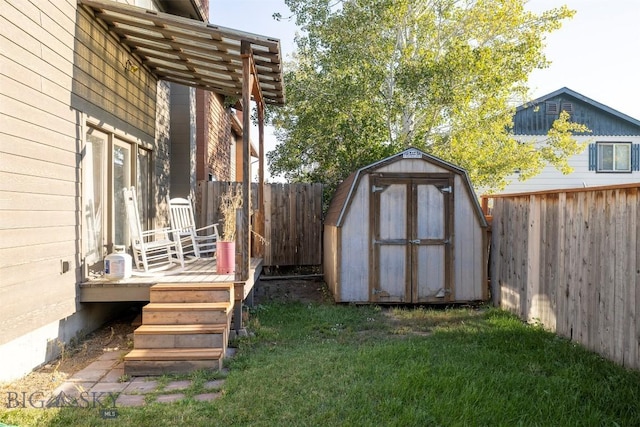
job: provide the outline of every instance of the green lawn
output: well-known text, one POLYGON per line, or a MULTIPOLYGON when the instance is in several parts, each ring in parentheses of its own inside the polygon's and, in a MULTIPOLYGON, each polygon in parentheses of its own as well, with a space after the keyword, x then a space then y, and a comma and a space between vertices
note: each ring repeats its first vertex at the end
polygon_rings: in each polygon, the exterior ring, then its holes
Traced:
MULTIPOLYGON (((327 304, 276 303, 256 307, 248 326, 253 335, 238 341, 239 353, 228 364, 230 368, 221 398, 211 404, 186 400, 176 404, 153 404, 138 408, 118 408, 118 419, 104 421, 96 409, 28 410, 0 412, 0 421, 14 425, 87 426, 229 426, 511 426, 640 426, 640 373, 627 371, 585 350, 538 327, 524 325, 514 316, 498 310, 485 308, 427 309, 390 309, 368 306, 350 306, 327 304)), ((195 374, 204 381, 208 376, 201 372, 195 374)))

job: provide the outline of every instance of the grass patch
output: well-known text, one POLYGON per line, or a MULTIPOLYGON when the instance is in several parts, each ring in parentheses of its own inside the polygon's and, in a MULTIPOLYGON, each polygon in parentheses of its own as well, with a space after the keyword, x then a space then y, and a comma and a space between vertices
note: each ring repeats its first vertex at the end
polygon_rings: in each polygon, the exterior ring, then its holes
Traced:
MULTIPOLYGON (((139 408, 119 408, 118 420, 102 420, 96 409, 20 410, 0 412, 0 420, 8 424, 48 426, 84 425, 116 425, 147 426, 170 425, 211 426, 247 425, 254 426, 333 426, 480 425, 503 426, 567 425, 578 426, 607 425, 640 425, 640 373, 628 371, 538 327, 526 325, 510 314, 490 308, 410 309, 324 304, 274 303, 254 308, 249 325, 252 335, 237 340, 238 354, 228 364, 230 368, 221 398, 208 404, 189 399, 173 404, 152 404, 139 408)), ((212 378, 205 373, 196 373, 192 394, 200 391, 204 382, 212 378)))

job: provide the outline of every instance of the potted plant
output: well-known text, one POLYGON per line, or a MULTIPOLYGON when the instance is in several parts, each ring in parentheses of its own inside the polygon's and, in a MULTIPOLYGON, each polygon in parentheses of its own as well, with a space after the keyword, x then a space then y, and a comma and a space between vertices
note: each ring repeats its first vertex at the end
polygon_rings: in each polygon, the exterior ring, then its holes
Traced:
POLYGON ((242 191, 240 187, 234 188, 230 188, 228 192, 223 195, 220 200, 220 214, 223 222, 222 229, 217 246, 217 263, 216 265, 218 274, 229 274, 234 272, 235 268, 235 257, 236 221, 237 210, 242 207, 242 191))

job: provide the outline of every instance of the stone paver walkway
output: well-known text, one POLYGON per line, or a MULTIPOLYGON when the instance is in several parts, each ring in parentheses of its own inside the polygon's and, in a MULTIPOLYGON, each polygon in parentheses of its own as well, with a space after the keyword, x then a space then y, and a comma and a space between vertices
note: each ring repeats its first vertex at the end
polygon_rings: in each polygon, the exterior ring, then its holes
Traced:
MULTIPOLYGON (((127 378, 124 374, 123 352, 107 352, 89 365, 69 378, 53 392, 49 401, 51 405, 67 405, 75 400, 81 406, 93 405, 94 407, 109 408, 141 406, 155 402, 160 403, 169 403, 178 401, 186 398, 186 393, 192 385, 192 380, 182 380, 170 381, 164 385, 157 377, 141 377, 127 378)), ((224 379, 205 382, 202 393, 192 396, 193 400, 204 401, 211 401, 217 399, 221 394, 221 389, 224 384, 224 379)))

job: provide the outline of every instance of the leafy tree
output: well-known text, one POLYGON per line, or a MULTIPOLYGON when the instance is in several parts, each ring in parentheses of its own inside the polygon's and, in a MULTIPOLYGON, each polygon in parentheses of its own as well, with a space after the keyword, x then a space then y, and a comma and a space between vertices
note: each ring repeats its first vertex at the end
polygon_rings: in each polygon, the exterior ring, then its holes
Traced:
POLYGON ((548 146, 520 145, 510 133, 515 104, 526 98, 528 75, 535 69, 549 65, 543 52, 545 34, 560 28, 562 19, 571 18, 574 13, 565 6, 537 14, 525 10, 525 0, 285 0, 303 32, 296 40, 298 48, 294 61, 286 66, 285 81, 287 105, 268 111, 268 119, 274 126, 280 142, 268 158, 272 173, 294 181, 308 180, 327 183, 332 188, 353 170, 412 146, 466 168, 476 187, 498 189, 506 184, 505 178, 517 168, 526 177, 536 174, 548 163, 564 168, 568 157, 581 147, 569 135, 574 126, 567 117, 561 118, 557 138, 550 137, 548 146))

